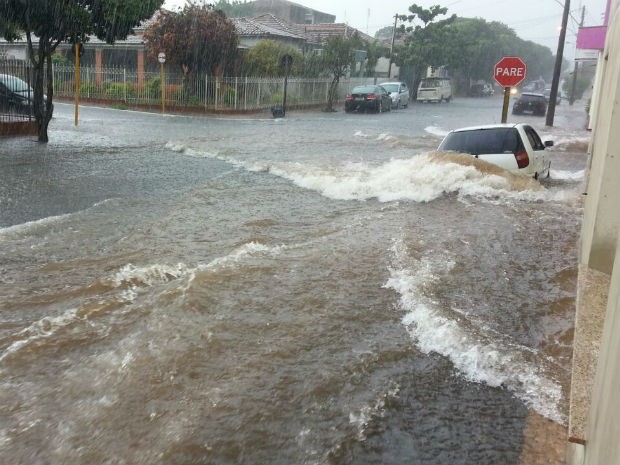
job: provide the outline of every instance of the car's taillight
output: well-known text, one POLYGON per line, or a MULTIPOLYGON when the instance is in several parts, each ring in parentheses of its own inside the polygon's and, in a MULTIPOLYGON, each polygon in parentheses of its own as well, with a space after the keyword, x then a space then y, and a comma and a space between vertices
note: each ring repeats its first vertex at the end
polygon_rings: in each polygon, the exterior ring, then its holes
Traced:
POLYGON ((346 95, 345 100, 352 100, 353 98, 353 96, 349 94, 350 95, 346 95))
POLYGON ((377 95, 375 94, 368 94, 367 97, 368 100, 373 100, 377 99, 377 95))
POLYGON ((518 167, 520 168, 524 168, 528 166, 529 164, 529 158, 527 152, 524 150, 518 150, 514 155, 517 162, 518 167))

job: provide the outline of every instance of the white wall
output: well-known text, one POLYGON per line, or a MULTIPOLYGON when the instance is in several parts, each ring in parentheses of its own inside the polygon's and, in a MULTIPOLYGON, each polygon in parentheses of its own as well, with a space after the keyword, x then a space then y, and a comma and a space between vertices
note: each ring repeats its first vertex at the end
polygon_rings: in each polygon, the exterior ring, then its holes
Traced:
POLYGON ((620 253, 620 237, 618 233, 620 216, 620 0, 613 0, 605 49, 599 63, 601 67, 600 86, 596 91, 594 104, 597 108, 594 115, 591 159, 582 230, 580 258, 581 264, 611 275, 603 332, 587 422, 585 445, 571 461, 594 465, 607 464, 620 464, 620 253))

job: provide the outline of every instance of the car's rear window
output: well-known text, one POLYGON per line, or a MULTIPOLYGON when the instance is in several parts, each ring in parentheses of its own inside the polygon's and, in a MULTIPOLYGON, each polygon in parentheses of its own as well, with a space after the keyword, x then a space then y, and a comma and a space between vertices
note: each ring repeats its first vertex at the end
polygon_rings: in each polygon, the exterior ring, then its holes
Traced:
POLYGON ((544 97, 545 96, 541 95, 522 94, 521 98, 520 99, 524 102, 533 102, 544 101, 544 97))
POLYGON ((381 85, 389 92, 398 92, 399 90, 399 85, 397 84, 389 84, 387 85, 381 85))
POLYGON ((439 148, 440 151, 454 151, 464 153, 469 153, 474 155, 515 152, 520 148, 520 141, 518 131, 514 128, 494 128, 490 129, 480 129, 454 132, 449 134, 442 142, 439 148))
POLYGON ((352 93, 354 94, 365 93, 372 93, 376 92, 377 88, 373 85, 369 85, 371 86, 359 86, 352 89, 352 93))
POLYGON ((29 87, 27 83, 17 77, 5 75, 0 78, 0 82, 6 86, 10 91, 15 92, 24 92, 29 90, 29 87))

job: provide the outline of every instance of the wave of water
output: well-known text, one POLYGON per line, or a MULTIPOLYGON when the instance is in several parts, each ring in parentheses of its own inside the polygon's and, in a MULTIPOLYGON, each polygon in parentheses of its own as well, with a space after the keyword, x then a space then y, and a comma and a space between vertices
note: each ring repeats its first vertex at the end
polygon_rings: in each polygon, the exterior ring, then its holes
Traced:
POLYGON ((558 423, 565 424, 566 418, 559 408, 562 397, 562 386, 550 376, 549 361, 542 355, 529 348, 511 342, 505 337, 477 324, 463 320, 463 312, 440 306, 427 292, 430 287, 441 280, 441 275, 450 271, 454 264, 448 256, 428 257, 417 260, 408 255, 404 246, 396 240, 393 248, 394 266, 384 287, 392 289, 400 295, 400 308, 405 313, 401 320, 418 349, 425 354, 436 353, 448 358, 460 375, 469 381, 507 389, 540 414, 558 423))
POLYGON ((44 345, 46 340, 53 339, 62 330, 82 322, 92 328, 93 324, 91 319, 98 313, 105 310, 114 310, 132 303, 145 290, 163 285, 172 281, 179 281, 178 289, 183 292, 187 291, 197 272, 205 271, 216 272, 224 268, 236 266, 245 260, 258 255, 277 255, 282 247, 278 246, 270 247, 252 241, 237 248, 227 255, 213 259, 210 263, 191 266, 181 263, 173 264, 155 264, 140 266, 129 264, 122 267, 92 287, 99 289, 117 291, 103 299, 101 294, 96 302, 88 302, 77 308, 72 308, 57 316, 46 316, 34 322, 18 333, 10 336, 2 341, 6 347, 0 354, 0 363, 34 345, 44 345))
MULTIPOLYGON (((287 179, 302 188, 315 191, 326 197, 337 200, 364 200, 375 199, 381 202, 401 201, 430 202, 448 194, 456 194, 496 202, 500 199, 511 201, 555 201, 559 202, 574 201, 575 192, 547 191, 535 180, 514 174, 468 155, 446 154, 431 152, 413 156, 405 159, 393 159, 378 165, 362 162, 341 162, 331 165, 319 165, 311 162, 303 163, 282 162, 271 160, 245 160, 194 149, 181 144, 170 143, 167 147, 179 153, 217 159, 228 162, 236 167, 255 172, 266 172, 287 179)), ((382 134, 380 138, 388 137, 382 134)))
POLYGON ((0 228, 0 240, 4 238, 21 237, 32 234, 36 234, 65 221, 81 213, 103 205, 116 199, 111 198, 96 203, 84 210, 58 215, 43 218, 16 225, 0 228))

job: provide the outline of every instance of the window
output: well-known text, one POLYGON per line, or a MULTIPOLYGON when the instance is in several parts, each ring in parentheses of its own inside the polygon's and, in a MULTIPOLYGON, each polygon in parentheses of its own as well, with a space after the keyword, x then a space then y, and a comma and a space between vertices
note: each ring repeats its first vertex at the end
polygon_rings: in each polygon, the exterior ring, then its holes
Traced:
POLYGON ((533 149, 534 150, 544 150, 545 147, 542 141, 539 136, 531 127, 527 126, 523 127, 528 138, 529 142, 533 149))
POLYGON ((455 132, 448 135, 438 150, 453 151, 478 155, 487 154, 514 153, 523 147, 518 132, 515 128, 494 128, 492 129, 479 129, 468 131, 455 132))

